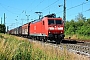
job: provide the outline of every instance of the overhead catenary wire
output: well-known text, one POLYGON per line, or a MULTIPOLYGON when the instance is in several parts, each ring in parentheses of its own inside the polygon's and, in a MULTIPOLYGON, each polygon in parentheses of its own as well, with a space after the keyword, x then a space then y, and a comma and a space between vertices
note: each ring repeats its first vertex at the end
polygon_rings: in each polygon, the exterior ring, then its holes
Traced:
MULTIPOLYGON (((31 12, 33 14, 30 14, 30 18, 31 17, 35 14, 35 10, 34 12, 33 9, 36 10, 36 9, 39 5, 45 1, 46 0, 43 0, 39 2, 35 7, 31 8, 31 10, 27 12, 31 12)), ((34 3, 32 1, 32 4, 30 6, 34 3)), ((34 1, 35 3, 35 0, 34 1)))
MULTIPOLYGON (((66 9, 68 10, 81 6, 86 4, 90 2, 89 0, 88 2, 84 2, 80 4, 73 7, 66 9)), ((83 11, 82 9, 82 12, 80 12, 73 14, 67 16, 71 16, 79 13, 84 13, 88 11, 90 11, 90 7, 89 9, 83 11)), ((82 8, 83 10, 83 7, 82 8)))
MULTIPOLYGON (((76 13, 68 15, 69 16, 76 15, 74 14, 82 13, 82 12, 77 12, 79 13, 76 13)), ((83 13, 87 12, 90 11, 90 8, 84 11, 83 12, 83 13)))
MULTIPOLYGON (((41 10, 42 11, 43 11, 53 5, 59 1, 60 0, 56 0, 56 1, 52 3, 46 7, 41 10)), ((32 8, 34 9, 35 9, 42 3, 44 3, 42 2, 46 0, 41 0, 43 1, 39 2, 38 6, 37 4, 36 7, 32 8)), ((34 11, 32 9, 29 11, 29 12, 34 11)))
POLYGON ((30 6, 28 6, 26 10, 30 7, 31 5, 32 7, 32 4, 36 1, 34 0, 30 3, 30 6))
MULTIPOLYGON (((86 2, 84 2, 75 6, 68 8, 65 10, 70 10, 77 7, 81 6, 81 5, 89 3, 90 1, 86 2)), ((64 11, 59 11, 61 12, 56 12, 56 14, 63 12, 64 11)))
POLYGON ((33 9, 36 9, 39 5, 45 1, 46 0, 44 0, 40 1, 34 8, 32 8, 29 12, 33 11, 33 9))
POLYGON ((0 3, 0 6, 6 10, 7 11, 15 15, 18 15, 16 14, 20 15, 21 14, 15 13, 9 10, 4 6, 2 6, 4 5, 0 3))
POLYGON ((60 0, 56 0, 56 1, 46 7, 41 10, 42 11, 48 8, 52 5, 59 1, 60 0))
POLYGON ((89 0, 88 2, 84 2, 80 4, 67 9, 68 10, 78 7, 84 4, 88 4, 86 3, 90 2, 89 0))
MULTIPOLYGON (((52 3, 46 7, 41 10, 42 11, 43 11, 51 6, 59 1, 60 0, 56 0, 56 1, 52 3)), ((36 9, 42 2, 43 3, 44 0, 41 1, 41 2, 40 1, 38 5, 36 5, 36 8, 34 7, 33 9, 36 9)), ((28 12, 34 11, 32 9, 28 12)))

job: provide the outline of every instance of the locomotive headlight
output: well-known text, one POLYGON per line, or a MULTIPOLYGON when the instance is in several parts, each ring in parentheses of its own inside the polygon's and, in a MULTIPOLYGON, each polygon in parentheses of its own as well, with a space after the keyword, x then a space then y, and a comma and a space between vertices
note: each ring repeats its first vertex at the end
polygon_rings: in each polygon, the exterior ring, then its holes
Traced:
POLYGON ((50 30, 49 33, 51 33, 50 30))
POLYGON ((56 26, 55 25, 55 27, 56 27, 56 26))
POLYGON ((62 34, 62 31, 61 32, 62 34))

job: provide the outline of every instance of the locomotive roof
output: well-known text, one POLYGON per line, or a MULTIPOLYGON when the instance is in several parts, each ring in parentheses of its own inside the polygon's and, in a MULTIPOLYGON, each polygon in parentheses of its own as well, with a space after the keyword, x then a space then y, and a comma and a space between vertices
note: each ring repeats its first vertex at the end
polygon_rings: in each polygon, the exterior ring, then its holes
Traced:
POLYGON ((53 18, 56 18, 56 14, 54 13, 50 14, 49 14, 43 17, 53 18))
POLYGON ((39 19, 37 19, 33 21, 30 22, 33 23, 34 23, 42 20, 43 18, 39 19))
POLYGON ((32 22, 28 22, 28 23, 22 25, 22 26, 27 24, 32 22))
POLYGON ((45 16, 40 19, 36 19, 33 21, 30 22, 33 23, 41 21, 43 18, 47 17, 48 18, 62 18, 60 17, 56 17, 56 14, 54 13, 50 14, 49 14, 45 16))

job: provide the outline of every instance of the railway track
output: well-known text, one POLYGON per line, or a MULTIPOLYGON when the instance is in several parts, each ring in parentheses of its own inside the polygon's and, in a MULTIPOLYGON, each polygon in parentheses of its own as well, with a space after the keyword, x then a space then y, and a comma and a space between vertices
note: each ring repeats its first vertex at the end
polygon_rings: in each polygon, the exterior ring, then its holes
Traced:
POLYGON ((68 51, 72 52, 83 55, 90 57, 90 47, 81 45, 73 44, 63 44, 59 46, 63 48, 64 45, 68 51))
MULTIPOLYGON (((65 49, 69 51, 70 52, 71 52, 81 55, 88 56, 86 57, 90 58, 90 43, 81 42, 77 42, 73 41, 73 42, 70 41, 66 43, 67 42, 62 42, 62 43, 57 45, 57 43, 56 45, 53 41, 51 42, 49 41, 45 43, 45 42, 40 41, 36 41, 37 42, 39 42, 43 45, 49 45, 55 47, 56 47, 62 50, 65 49), (74 44, 74 42, 75 42, 75 43, 74 44)), ((35 39, 34 41, 35 43, 35 39)))

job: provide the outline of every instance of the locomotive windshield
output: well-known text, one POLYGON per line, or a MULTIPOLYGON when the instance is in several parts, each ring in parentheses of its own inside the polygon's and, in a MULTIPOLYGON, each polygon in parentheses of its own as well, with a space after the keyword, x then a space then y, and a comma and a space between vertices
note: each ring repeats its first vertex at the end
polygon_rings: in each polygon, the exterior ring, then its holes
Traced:
POLYGON ((54 20, 48 20, 48 25, 53 24, 54 24, 54 20))
POLYGON ((62 20, 48 20, 48 25, 53 24, 62 24, 62 20))

